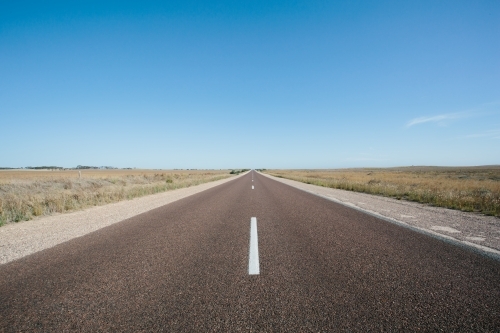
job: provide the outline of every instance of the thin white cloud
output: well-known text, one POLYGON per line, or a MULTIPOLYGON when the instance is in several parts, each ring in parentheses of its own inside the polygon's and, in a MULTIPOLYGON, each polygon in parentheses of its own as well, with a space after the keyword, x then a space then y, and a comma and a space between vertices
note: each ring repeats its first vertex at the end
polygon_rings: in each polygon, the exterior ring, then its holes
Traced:
POLYGON ((435 123, 442 123, 448 120, 463 118, 468 116, 468 114, 464 112, 459 112, 461 113, 452 113, 439 115, 435 116, 425 117, 421 117, 415 118, 411 120, 407 123, 406 127, 410 127, 416 125, 432 122, 435 123))
POLYGON ((442 126, 446 125, 449 121, 457 119, 471 117, 486 116, 500 113, 499 107, 500 105, 500 101, 493 101, 495 102, 485 103, 477 106, 477 107, 460 112, 443 114, 432 116, 427 116, 415 118, 409 121, 406 125, 406 127, 411 127, 417 125, 428 123, 436 123, 442 126))
POLYGON ((500 129, 496 129, 492 130, 488 130, 480 133, 471 134, 466 136, 466 138, 483 138, 496 139, 500 139, 500 129))

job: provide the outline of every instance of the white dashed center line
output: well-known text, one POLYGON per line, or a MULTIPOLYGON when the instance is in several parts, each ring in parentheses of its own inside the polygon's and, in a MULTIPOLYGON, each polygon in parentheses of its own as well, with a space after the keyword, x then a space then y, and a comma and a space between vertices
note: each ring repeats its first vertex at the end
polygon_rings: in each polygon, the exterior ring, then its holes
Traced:
POLYGON ((248 275, 260 275, 259 261, 258 244, 257 225, 257 221, 256 217, 251 217, 250 236, 250 241, 249 258, 248 275))

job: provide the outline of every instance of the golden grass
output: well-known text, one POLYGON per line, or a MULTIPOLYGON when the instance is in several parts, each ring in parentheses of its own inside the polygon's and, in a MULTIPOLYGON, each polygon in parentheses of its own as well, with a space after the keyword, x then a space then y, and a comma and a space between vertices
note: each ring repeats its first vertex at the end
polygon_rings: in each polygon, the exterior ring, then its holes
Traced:
POLYGON ((478 212, 488 215, 500 216, 500 166, 485 166, 483 167, 411 167, 393 168, 361 169, 313 170, 268 170, 264 172, 278 177, 290 179, 310 184, 333 188, 385 196, 470 212, 478 212))
POLYGON ((81 179, 77 170, 48 171, 44 170, 0 170, 0 225, 32 219, 34 217, 83 209, 92 206, 105 204, 180 188, 187 187, 230 177, 229 170, 214 171, 210 170, 81 170, 81 179))

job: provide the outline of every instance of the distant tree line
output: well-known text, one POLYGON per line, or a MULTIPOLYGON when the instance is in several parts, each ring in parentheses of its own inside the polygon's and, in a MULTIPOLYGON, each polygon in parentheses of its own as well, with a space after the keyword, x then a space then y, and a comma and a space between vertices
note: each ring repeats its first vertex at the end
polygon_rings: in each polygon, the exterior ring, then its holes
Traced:
POLYGON ((237 174, 235 175, 251 170, 249 169, 243 169, 239 170, 235 169, 237 170, 231 170, 230 174, 237 174))
MULTIPOLYGON (((95 166, 85 166, 79 165, 75 168, 78 169, 118 169, 117 167, 107 166, 103 166, 99 167, 95 166)), ((126 169, 132 169, 130 168, 123 168, 126 169)))
MULTIPOLYGON (((119 168, 111 166, 99 166, 101 167, 93 166, 88 166, 78 165, 77 167, 73 168, 66 168, 58 166, 30 166, 17 168, 7 167, 0 167, 0 170, 25 169, 34 170, 72 170, 93 169, 119 169, 119 168)), ((131 168, 122 168, 125 169, 133 169, 131 168)))
POLYGON ((79 165, 75 168, 78 169, 99 169, 99 167, 93 166, 87 166, 79 165))
POLYGON ((63 167, 53 166, 38 166, 34 167, 28 166, 29 167, 25 167, 25 169, 32 169, 36 170, 43 169, 64 169, 63 167))

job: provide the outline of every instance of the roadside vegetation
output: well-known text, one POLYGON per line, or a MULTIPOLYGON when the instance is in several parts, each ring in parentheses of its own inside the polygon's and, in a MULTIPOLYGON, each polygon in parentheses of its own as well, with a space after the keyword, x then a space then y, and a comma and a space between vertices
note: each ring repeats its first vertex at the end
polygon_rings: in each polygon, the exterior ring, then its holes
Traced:
POLYGON ((243 169, 237 170, 237 169, 235 170, 231 170, 230 174, 238 175, 239 174, 250 170, 248 169, 243 169))
POLYGON ((193 186, 230 177, 228 170, 213 171, 209 170, 135 170, 51 170, 0 170, 0 225, 8 223, 30 220, 35 217, 84 209, 88 207, 120 201, 181 188, 193 186))
POLYGON ((470 212, 475 212, 500 217, 500 166, 485 166, 481 167, 412 167, 390 168, 362 169, 312 170, 266 170, 265 172, 271 175, 294 180, 310 184, 339 189, 367 193, 423 203, 431 205, 470 212))

